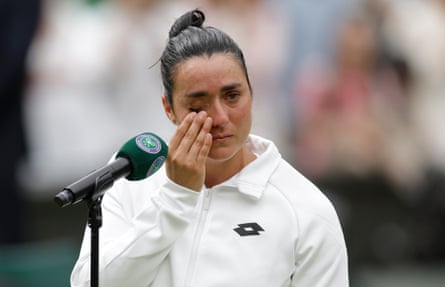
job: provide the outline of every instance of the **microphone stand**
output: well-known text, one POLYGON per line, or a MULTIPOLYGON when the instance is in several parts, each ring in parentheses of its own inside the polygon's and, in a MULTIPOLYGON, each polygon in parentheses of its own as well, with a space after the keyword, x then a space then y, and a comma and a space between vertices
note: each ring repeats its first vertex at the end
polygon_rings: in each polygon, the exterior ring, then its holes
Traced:
POLYGON ((89 211, 88 225, 91 229, 90 254, 90 287, 99 287, 99 280, 98 276, 99 272, 99 230, 102 225, 102 220, 101 203, 102 197, 94 201, 88 203, 89 211))
POLYGON ((113 184, 113 177, 111 172, 106 172, 96 178, 94 190, 86 202, 89 209, 88 225, 91 229, 90 254, 90 287, 99 287, 99 230, 102 225, 102 212, 101 205, 102 199, 106 189, 110 188, 113 184))

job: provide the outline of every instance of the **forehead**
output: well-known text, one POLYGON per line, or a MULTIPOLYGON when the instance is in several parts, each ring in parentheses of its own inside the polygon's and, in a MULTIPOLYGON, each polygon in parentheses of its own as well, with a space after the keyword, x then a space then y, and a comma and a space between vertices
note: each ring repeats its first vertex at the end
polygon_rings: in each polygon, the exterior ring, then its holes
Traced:
POLYGON ((235 83, 239 83, 242 85, 248 85, 244 69, 239 61, 231 54, 218 53, 210 56, 205 56, 193 57, 178 64, 173 74, 174 89, 173 94, 191 92, 194 90, 205 90, 218 89, 222 86, 231 85, 235 83))

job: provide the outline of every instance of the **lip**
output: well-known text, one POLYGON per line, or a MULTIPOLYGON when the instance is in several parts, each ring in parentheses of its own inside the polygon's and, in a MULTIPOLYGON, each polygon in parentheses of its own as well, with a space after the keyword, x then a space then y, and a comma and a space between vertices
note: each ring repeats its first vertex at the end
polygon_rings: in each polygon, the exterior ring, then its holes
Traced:
POLYGON ((213 138, 213 142, 224 142, 228 140, 233 136, 231 135, 214 135, 213 138))

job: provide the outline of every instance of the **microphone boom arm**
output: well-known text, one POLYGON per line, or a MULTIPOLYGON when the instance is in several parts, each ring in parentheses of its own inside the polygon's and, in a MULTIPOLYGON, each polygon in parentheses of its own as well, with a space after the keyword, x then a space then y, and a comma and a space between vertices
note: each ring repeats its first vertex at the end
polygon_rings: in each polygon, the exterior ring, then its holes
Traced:
POLYGON ((69 185, 56 195, 54 199, 57 204, 61 207, 65 207, 69 205, 73 205, 83 200, 90 201, 94 201, 103 195, 106 189, 110 188, 113 185, 114 181, 121 177, 125 177, 131 173, 131 168, 130 161, 124 157, 118 157, 117 159, 108 165, 92 172, 86 176, 69 185))

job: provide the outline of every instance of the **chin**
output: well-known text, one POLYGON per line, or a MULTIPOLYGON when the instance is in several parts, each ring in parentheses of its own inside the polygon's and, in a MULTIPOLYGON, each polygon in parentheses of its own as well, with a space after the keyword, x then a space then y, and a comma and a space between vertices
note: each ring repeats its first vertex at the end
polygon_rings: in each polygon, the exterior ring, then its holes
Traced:
POLYGON ((219 147, 217 148, 212 148, 209 153, 208 158, 208 160, 216 162, 223 162, 231 159, 235 156, 240 152, 241 148, 237 149, 226 147, 219 147))
POLYGON ((209 155, 207 160, 213 162, 223 162, 231 159, 234 156, 228 155, 209 155))

